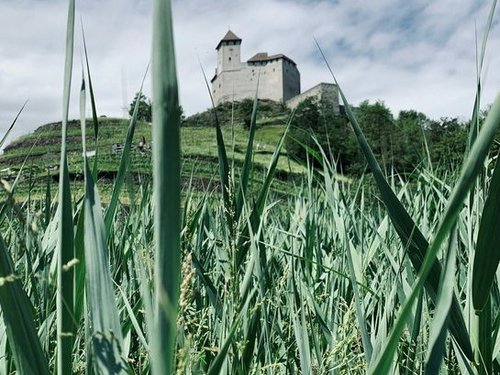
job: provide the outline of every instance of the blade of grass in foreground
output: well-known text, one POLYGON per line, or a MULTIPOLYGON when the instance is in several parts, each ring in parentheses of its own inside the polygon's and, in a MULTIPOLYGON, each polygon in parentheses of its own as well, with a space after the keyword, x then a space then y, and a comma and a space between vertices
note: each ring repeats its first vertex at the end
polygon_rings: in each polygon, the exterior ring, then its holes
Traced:
MULTIPOLYGON (((128 129, 124 147, 122 154, 118 171, 116 178, 114 182, 112 195, 106 212, 105 219, 104 218, 107 236, 111 234, 111 229, 116 211, 118 201, 122 188, 125 177, 130 161, 131 149, 136 126, 139 106, 139 102, 137 99, 128 129)), ((143 86, 149 69, 149 65, 144 75, 139 92, 139 96, 142 94, 143 86)))
POLYGON ((232 216, 233 207, 230 199, 229 172, 229 166, 223 136, 218 118, 215 104, 204 69, 200 63, 206 86, 210 96, 213 110, 216 133, 216 137, 218 153, 218 157, 219 173, 222 185, 223 200, 224 200, 226 216, 230 229, 233 230, 233 214, 232 216))
POLYGON ((91 103, 92 116, 94 128, 94 143, 95 151, 94 164, 93 171, 94 179, 97 179, 97 173, 99 152, 98 147, 98 140, 99 124, 98 120, 94 94, 90 70, 90 66, 88 58, 87 48, 84 29, 82 24, 82 35, 84 52, 85 62, 88 80, 89 91, 91 103))
POLYGON ((0 141, 0 150, 14 126, 18 119, 20 115, 24 109, 27 103, 27 101, 26 101, 21 108, 17 114, 13 121, 0 141))
POLYGON ((255 136, 256 124, 256 120, 258 101, 258 95, 260 75, 260 69, 257 79, 256 89, 253 106, 251 117, 251 120, 245 157, 241 173, 241 180, 240 185, 236 194, 236 198, 235 217, 237 221, 241 214, 246 196, 250 174, 252 167, 253 148, 253 144, 255 136))
POLYGON ((9 345, 16 365, 16 369, 20 375, 43 374, 49 375, 48 363, 42 349, 35 326, 32 313, 33 307, 15 275, 14 271, 7 247, 1 235, 0 236, 0 305, 7 333, 9 345))
MULTIPOLYGON (((260 224, 264 209, 265 203, 269 193, 271 185, 275 175, 280 155, 284 145, 284 142, 288 134, 295 112, 292 112, 289 118, 285 129, 272 155, 266 176, 260 189, 258 197, 252 209, 250 217, 250 224, 255 232, 260 224)), ((244 261, 249 249, 250 245, 247 240, 250 235, 248 226, 245 226, 239 240, 238 246, 238 250, 236 253, 236 266, 239 267, 244 261)))
POLYGON ((68 116, 70 97, 73 57, 74 35, 75 1, 69 0, 66 42, 66 53, 64 75, 63 104, 61 151, 59 182, 58 211, 59 230, 57 273, 57 368, 59 374, 72 374, 72 354, 76 329, 74 318, 73 302, 74 290, 74 267, 69 266, 74 259, 74 249, 73 216, 66 148, 68 116))
POLYGON ((477 75, 476 79, 477 83, 477 88, 474 105, 471 122, 471 127, 469 131, 468 141, 467 146, 467 152, 470 151, 479 131, 479 114, 480 108, 481 86, 481 77, 487 42, 493 21, 497 0, 493 0, 492 3, 489 14, 488 19, 483 36, 480 55, 478 57, 479 61, 477 63, 477 75))
POLYGON ((84 160, 85 193, 84 202, 84 231, 86 294, 92 349, 92 355, 87 357, 93 362, 94 371, 98 374, 115 374, 126 373, 120 353, 123 343, 122 333, 112 285, 112 281, 107 253, 105 228, 102 216, 102 209, 99 197, 88 162, 86 153, 85 96, 85 82, 83 79, 80 100, 80 106, 82 137, 82 145, 84 160))
POLYGON ((448 319, 448 315, 452 300, 455 280, 456 260, 456 251, 457 245, 456 236, 456 228, 450 236, 445 267, 445 271, 442 275, 439 292, 437 305, 434 314, 430 329, 429 340, 429 347, 427 352, 425 374, 429 375, 438 374, 443 358, 445 350, 445 344, 447 333, 448 319))
MULTIPOLYGON (((399 341, 400 333, 405 326, 405 322, 411 311, 411 308, 427 277, 431 271, 434 259, 447 235, 456 222, 457 217, 463 205, 463 202, 474 183, 477 176, 483 168, 483 164, 500 123, 500 96, 498 96, 494 103, 482 128, 462 169, 460 177, 455 186, 446 208, 424 260, 416 283, 413 288, 411 293, 401 310, 398 318, 393 328, 382 354, 373 364, 370 369, 370 374, 378 374, 387 373, 399 341)), ((459 337, 455 336, 458 344, 464 340, 470 341, 468 337, 459 337)), ((451 310, 449 319, 452 319, 451 310)), ((465 350, 462 346, 460 350, 465 350)))
POLYGON ((472 331, 475 335, 478 349, 479 374, 490 374, 491 370, 493 349, 492 332, 492 299, 495 294, 491 292, 500 260, 500 253, 497 246, 500 242, 500 216, 498 213, 500 209, 500 163, 498 155, 494 171, 490 181, 490 185, 488 195, 485 202, 480 222, 479 229, 473 263, 472 276, 472 301, 475 312, 475 325, 472 331))
MULTIPOLYGON (((347 115, 356 135, 360 147, 371 170, 390 218, 404 246, 408 248, 407 252, 410 260, 416 271, 422 273, 425 265, 424 259, 427 259, 429 252, 429 245, 426 239, 395 194, 386 180, 382 171, 351 109, 349 104, 340 87, 319 45, 317 45, 332 76, 339 89, 339 92, 345 107, 347 115)), ((473 360, 472 348, 460 305, 457 299, 454 295, 450 312, 450 330, 465 354, 469 359, 473 360)), ((437 302, 438 287, 442 270, 435 253, 428 264, 430 268, 423 279, 427 292, 435 304, 437 302)), ((463 201, 455 202, 449 214, 449 221, 457 216, 463 201)), ((451 227, 451 222, 447 222, 440 239, 441 243, 451 227)), ((468 179, 466 183, 472 183, 468 179)))
POLYGON ((151 360, 154 375, 174 374, 173 363, 175 350, 180 276, 180 233, 181 223, 180 200, 180 116, 175 59, 171 2, 167 0, 156 0, 154 4, 153 23, 153 57, 152 61, 153 97, 153 160, 155 239, 155 309, 154 324, 150 324, 151 331, 152 355, 151 360))
POLYGON ((488 195, 485 202, 480 224, 473 265, 472 286, 472 299, 474 308, 478 314, 483 308, 490 295, 491 289, 500 260, 500 252, 498 248, 500 241, 500 158, 497 157, 495 168, 492 176, 488 195))

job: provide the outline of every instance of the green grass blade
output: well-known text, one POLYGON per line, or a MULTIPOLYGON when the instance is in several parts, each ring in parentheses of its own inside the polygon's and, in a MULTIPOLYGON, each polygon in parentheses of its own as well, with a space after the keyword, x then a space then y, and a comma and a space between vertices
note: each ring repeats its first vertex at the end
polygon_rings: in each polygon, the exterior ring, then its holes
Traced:
POLYGON ((44 221, 45 226, 48 226, 49 223, 51 218, 51 204, 52 200, 51 187, 51 178, 50 173, 51 172, 47 171, 47 177, 45 195, 44 219, 44 221))
POLYGON ((300 366, 302 374, 312 374, 311 357, 311 347, 309 343, 309 333, 306 326, 305 315, 304 309, 306 308, 302 296, 302 284, 298 285, 293 272, 292 271, 288 279, 288 285, 290 289, 287 300, 293 326, 294 335, 299 356, 300 366))
POLYGON ((241 315, 239 315, 237 319, 233 322, 230 331, 223 344, 219 352, 207 372, 207 375, 217 375, 221 374, 222 368, 226 359, 228 352, 230 347, 233 342, 233 338, 240 323, 241 319, 241 315))
MULTIPOLYGON (((252 230, 256 231, 261 221, 264 210, 265 203, 269 193, 271 185, 275 175, 280 155, 282 151, 285 140, 289 130, 292 119, 294 114, 292 113, 287 123, 285 130, 280 138, 280 139, 271 158, 267 173, 262 186, 259 191, 259 194, 251 213, 250 222, 252 226, 252 230)), ((238 246, 236 265, 239 267, 243 262, 248 251, 249 247, 249 243, 243 244, 249 236, 249 229, 246 225, 240 238, 240 242, 238 246)))
POLYGON ((27 103, 27 101, 26 101, 21 108, 14 119, 4 135, 0 141, 0 150, 3 145, 11 131, 16 123, 18 119, 25 107, 27 103))
POLYGON ((69 5, 67 23, 65 67, 64 72, 63 106, 61 154, 59 181, 59 207, 58 211, 59 231, 57 273, 57 368, 59 374, 72 374, 72 355, 76 329, 73 306, 74 288, 74 267, 69 266, 75 257, 74 248, 73 217, 66 146, 67 136, 67 128, 71 86, 71 82, 73 59, 74 35, 75 5, 74 0, 70 0, 69 5))
POLYGON ((86 167, 86 190, 84 203, 85 207, 85 217, 84 222, 86 262, 86 298, 91 329, 92 353, 92 359, 96 373, 104 373, 111 374, 126 373, 125 366, 120 353, 123 341, 118 312, 115 302, 115 297, 112 286, 112 281, 106 247, 106 236, 100 201, 90 169, 87 163, 86 167))
POLYGON ((121 349, 123 345, 123 340, 120 322, 115 300, 106 244, 106 233, 100 200, 86 156, 85 111, 85 85, 83 80, 80 103, 82 138, 82 144, 84 159, 85 192, 84 203, 84 237, 86 270, 86 295, 92 352, 90 357, 93 364, 94 371, 99 374, 126 374, 125 365, 121 357, 121 349))
MULTIPOLYGON (((372 368, 371 374, 385 373, 389 366, 397 346, 399 335, 405 325, 405 321, 411 312, 411 307, 432 268, 432 260, 438 252, 440 247, 450 230, 455 224, 458 215, 462 208, 463 202, 474 183, 478 174, 482 171, 483 164, 500 123, 500 96, 498 96, 493 105, 473 147, 462 169, 460 177, 455 186, 439 225, 424 260, 416 283, 410 295, 404 305, 395 324, 385 349, 372 368)), ((462 351, 471 359, 464 349, 463 342, 470 341, 468 334, 467 337, 454 335, 462 351)), ((450 324, 452 317, 452 310, 450 310, 450 324)))
MULTIPOLYGON (((481 312, 477 314, 477 341, 478 351, 477 355, 478 373, 480 375, 488 375, 492 374, 492 367, 493 361, 492 354, 494 350, 493 346, 492 335, 493 330, 492 321, 492 307, 491 298, 488 298, 481 312)), ((497 308, 494 312, 498 313, 497 308)))
MULTIPOLYGON (((137 122, 137 118, 139 106, 139 101, 136 101, 133 114, 130 121, 124 146, 117 175, 114 181, 113 189, 111 197, 105 216, 105 226, 108 237, 110 234, 117 207, 118 202, 125 178, 126 172, 130 163, 130 158, 133 139, 137 122)), ((144 75, 139 92, 139 96, 142 92, 143 86, 149 69, 149 65, 144 75)))
POLYGON ((99 157, 98 148, 98 143, 99 123, 98 119, 94 93, 91 76, 90 67, 88 56, 87 47, 84 29, 82 24, 82 34, 84 53, 88 84, 92 114, 92 118, 94 127, 94 139, 95 155, 94 160, 93 173, 94 179, 97 179, 98 165, 98 155, 99 157))
POLYGON ((32 313, 33 307, 15 274, 9 254, 6 245, 2 236, 0 234, 0 305, 5 326, 9 345, 13 355, 17 370, 20 375, 45 374, 50 374, 47 360, 43 352, 37 333, 32 313))
MULTIPOLYGON (((349 104, 340 87, 324 55, 323 56, 334 80, 337 85, 348 116, 363 154, 371 170, 390 218, 404 246, 408 248, 407 252, 410 260, 416 271, 422 275, 425 264, 424 260, 429 256, 429 244, 413 220, 395 194, 386 180, 382 171, 351 109, 349 104)), ((472 348, 461 309, 458 300, 454 296, 450 313, 450 330, 466 355, 472 360, 472 348)), ((426 271, 424 279, 426 289, 432 300, 436 303, 439 281, 442 270, 434 252, 429 265, 430 269, 426 271)), ((446 221, 438 240, 439 245, 450 229, 453 219, 458 212, 463 201, 458 201, 459 197, 455 197, 456 200, 450 201, 453 205, 446 216, 446 221)), ((412 297, 417 298, 418 292, 412 297)), ((467 184, 471 182, 468 178, 467 184)), ((322 54, 322 49, 318 46, 322 54)))
POLYGON ((425 374, 430 375, 439 374, 441 365, 445 351, 445 343, 447 334, 448 318, 449 312, 453 298, 453 293, 455 280, 456 262, 456 250, 457 246, 456 239, 456 232, 454 229, 449 241, 448 246, 447 257, 438 296, 438 302, 436 306, 430 330, 428 349, 426 360, 425 374))
POLYGON ((477 78, 476 76, 477 84, 477 88, 473 110, 471 122, 471 127, 469 131, 467 150, 470 151, 477 137, 479 130, 479 114, 480 110, 481 86, 481 77, 485 54, 488 37, 493 23, 493 19, 497 2, 497 0, 492 0, 491 6, 486 26, 483 35, 481 50, 479 57, 479 60, 477 64, 477 78))
POLYGON ((229 165, 225 146, 222 131, 218 118, 215 104, 212 93, 210 89, 207 77, 202 66, 201 67, 207 89, 211 100, 214 117, 218 155, 219 173, 222 185, 222 191, 226 209, 226 215, 230 229, 233 229, 233 218, 231 214, 233 210, 233 205, 230 199, 229 170, 229 165))
POLYGON ((498 245, 500 241, 500 158, 497 157, 495 168, 490 183, 489 192, 485 202, 482 214, 474 257, 472 281, 472 296, 473 306, 478 314, 483 308, 490 295, 491 288, 500 262, 500 251, 498 251, 498 245))
POLYGON ((257 84, 252 111, 250 127, 249 131, 248 140, 245 157, 241 173, 241 178, 240 185, 237 192, 236 199, 235 216, 237 221, 241 214, 244 202, 246 198, 246 193, 248 188, 248 184, 252 167, 253 149, 253 144, 255 136, 256 125, 256 121, 258 102, 258 95, 260 75, 260 70, 257 80, 257 84))
POLYGON ((181 223, 180 200, 180 115, 175 58, 171 1, 157 0, 154 2, 153 29, 153 61, 152 65, 153 93, 153 157, 155 248, 155 314, 153 328, 154 336, 151 340, 152 346, 152 366, 154 375, 174 374, 173 363, 176 344, 176 326, 178 306, 180 275, 180 235, 181 223))
POLYGON ((79 263, 75 264, 74 293, 74 319, 76 322, 80 322, 84 314, 85 284, 85 275, 86 269, 85 262, 85 240, 84 217, 85 217, 84 210, 84 206, 80 205, 79 213, 77 210, 77 219, 75 231, 75 258, 79 263))

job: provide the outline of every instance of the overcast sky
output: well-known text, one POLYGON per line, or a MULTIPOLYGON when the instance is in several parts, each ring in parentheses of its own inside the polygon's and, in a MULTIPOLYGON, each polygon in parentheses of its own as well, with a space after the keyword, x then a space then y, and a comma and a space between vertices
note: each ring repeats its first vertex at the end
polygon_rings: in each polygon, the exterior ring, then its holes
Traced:
MULTIPOLYGON (((475 28, 480 40, 491 4, 485 0, 253 0, 187 0, 174 2, 175 36, 181 103, 187 115, 204 110, 211 106, 200 68, 200 61, 210 79, 216 66, 216 45, 229 28, 242 39, 242 59, 246 60, 258 52, 283 53, 295 61, 301 74, 302 91, 320 82, 332 82, 314 42, 315 37, 323 49, 349 101, 356 104, 365 99, 384 101, 396 116, 401 109, 415 109, 437 119, 443 116, 469 119, 475 93, 476 70, 475 55, 475 28)), ((10 139, 28 132, 47 122, 60 120, 62 109, 62 89, 67 0, 0 0, 0 138, 24 102, 29 101, 10 139)), ((77 0, 77 12, 85 28, 99 115, 122 116, 124 105, 128 105, 139 87, 143 74, 150 59, 152 0, 77 0)), ((500 30, 497 11, 488 46, 485 63, 483 103, 491 103, 500 89, 500 30)), ((78 117, 77 93, 81 72, 81 32, 78 24, 71 111, 71 117, 78 117)), ((150 79, 146 80, 146 95, 150 92, 150 79)))

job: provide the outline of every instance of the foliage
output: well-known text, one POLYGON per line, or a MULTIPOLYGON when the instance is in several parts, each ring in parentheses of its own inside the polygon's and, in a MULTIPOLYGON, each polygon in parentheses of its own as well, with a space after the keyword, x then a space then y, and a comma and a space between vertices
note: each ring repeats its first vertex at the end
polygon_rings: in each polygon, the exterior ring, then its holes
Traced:
MULTIPOLYGON (((382 169, 387 174, 394 170, 403 173, 411 173, 424 162, 453 171, 462 161, 466 143, 468 124, 462 123, 455 119, 442 118, 438 121, 429 119, 425 114, 412 110, 401 111, 396 119, 383 102, 370 103, 364 100, 355 110, 359 124, 376 157, 380 160, 382 169)), ((354 134, 350 129, 345 116, 334 113, 327 103, 318 103, 309 98, 300 103, 296 111, 291 130, 286 146, 289 153, 300 160, 305 160, 319 150, 318 146, 324 149, 337 166, 337 170, 349 174, 359 175, 365 171, 366 163, 359 152, 354 134)))
POLYGON ((137 92, 129 106, 129 114, 132 118, 135 108, 136 102, 140 102, 139 103, 137 118, 140 121, 152 122, 152 104, 151 100, 146 97, 143 93, 137 92))
MULTIPOLYGON (((222 127, 230 125, 241 125, 248 129, 250 117, 252 111, 253 103, 253 99, 245 99, 232 103, 222 103, 216 107, 217 114, 219 122, 222 127)), ((259 110, 257 116, 257 125, 284 125, 290 112, 282 103, 278 103, 271 100, 259 100, 259 110)), ((187 127, 202 127, 207 126, 214 127, 215 125, 212 110, 209 110, 190 116, 183 121, 182 126, 187 127)))
POLYGON ((467 132, 464 124, 460 123, 457 118, 441 118, 440 121, 431 121, 426 131, 429 143, 432 161, 436 164, 445 164, 447 168, 454 167, 460 163, 461 163, 465 150, 467 138, 467 132))
POLYGON ((313 156, 310 161, 316 166, 319 162, 320 150, 325 150, 330 160, 335 162, 339 171, 348 172, 352 171, 353 159, 360 156, 354 144, 354 139, 350 137, 350 132, 347 125, 347 119, 343 116, 337 113, 333 112, 327 103, 323 102, 317 103, 313 98, 307 98, 297 106, 292 120, 290 132, 285 144, 288 152, 295 157, 302 160, 306 159, 309 153, 313 156))
MULTIPOLYGON (((131 185, 131 201, 104 206, 100 202, 99 153, 92 171, 86 155, 81 162, 85 181, 85 192, 70 188, 67 138, 72 126, 67 120, 70 86, 74 13, 74 1, 70 1, 61 150, 60 192, 55 199, 50 175, 43 186, 45 199, 35 199, 31 193, 39 184, 29 184, 28 200, 16 201, 18 181, 2 181, 0 207, 0 374, 68 373, 153 374, 400 374, 438 373, 491 375, 500 372, 499 279, 497 273, 500 260, 495 246, 500 230, 498 215, 500 184, 500 159, 488 156, 500 124, 500 97, 495 101, 478 132, 470 126, 469 148, 458 176, 417 159, 416 179, 408 180, 395 172, 389 181, 382 170, 396 166, 399 143, 410 142, 422 127, 431 148, 448 155, 442 137, 462 137, 463 126, 453 118, 431 123, 418 113, 403 113, 396 121, 382 103, 363 103, 355 115, 340 92, 356 141, 373 175, 375 186, 363 179, 347 182, 339 179, 334 166, 336 148, 324 126, 333 120, 321 104, 310 102, 301 108, 296 126, 327 140, 328 149, 317 147, 307 137, 312 155, 321 162, 322 170, 309 168, 295 195, 277 196, 271 191, 291 120, 280 135, 261 179, 254 179, 257 129, 251 125, 242 165, 230 163, 220 124, 216 124, 219 170, 218 193, 209 187, 195 191, 191 180, 181 196, 180 163, 180 112, 177 99, 170 2, 157 0, 155 10, 155 127, 154 187, 147 181, 131 185)), ((93 86, 83 84, 80 96, 81 151, 87 155, 86 98, 93 86)), ((129 147, 124 150, 121 177, 131 167, 129 147)), ((406 162, 412 165, 420 147, 406 162)), ((97 130, 91 142, 100 143, 97 130)))

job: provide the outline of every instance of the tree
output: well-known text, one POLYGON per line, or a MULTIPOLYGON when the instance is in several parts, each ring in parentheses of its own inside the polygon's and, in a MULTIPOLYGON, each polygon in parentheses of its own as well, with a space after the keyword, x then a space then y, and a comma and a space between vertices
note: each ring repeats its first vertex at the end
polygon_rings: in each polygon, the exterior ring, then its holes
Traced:
POLYGON ((397 155, 396 147, 394 142, 398 139, 397 129, 391 112, 381 100, 371 105, 368 101, 363 101, 356 110, 356 115, 359 123, 375 155, 379 158, 382 168, 386 170, 394 165, 397 155))
POLYGON ((243 99, 239 104, 241 114, 243 117, 243 125, 246 130, 250 129, 252 113, 253 111, 254 100, 252 99, 243 99))
POLYGON ((457 118, 442 118, 438 121, 431 121, 429 128, 427 130, 430 152, 433 163, 439 166, 448 168, 451 170, 455 169, 463 160, 466 148, 467 140, 467 130, 465 124, 461 123, 457 118))
POLYGON ((318 106, 311 98, 307 98, 298 105, 296 109, 295 114, 291 121, 289 133, 285 141, 285 146, 289 154, 302 160, 305 160, 310 148, 313 147, 315 134, 319 124, 320 115, 318 106))
POLYGON ((396 145, 396 152, 398 156, 396 161, 397 169, 400 171, 413 171, 421 161, 427 159, 425 147, 424 130, 429 128, 431 121, 425 114, 412 110, 404 110, 400 111, 396 121, 397 131, 400 136, 396 145))
POLYGON ((348 140, 352 137, 347 124, 347 119, 339 114, 333 111, 328 103, 321 101, 317 102, 312 98, 307 98, 298 105, 291 123, 291 127, 289 133, 285 142, 285 146, 289 154, 304 161, 310 154, 313 165, 319 162, 314 158, 321 155, 321 150, 327 158, 334 162, 338 169, 345 172, 350 170, 352 164, 354 159, 359 158, 359 153, 356 148, 352 147, 354 140, 348 140))
POLYGON ((137 119, 143 121, 152 122, 152 105, 151 100, 146 97, 143 93, 137 92, 135 96, 129 107, 129 116, 133 116, 134 111, 136 103, 138 101, 138 106, 137 119))

